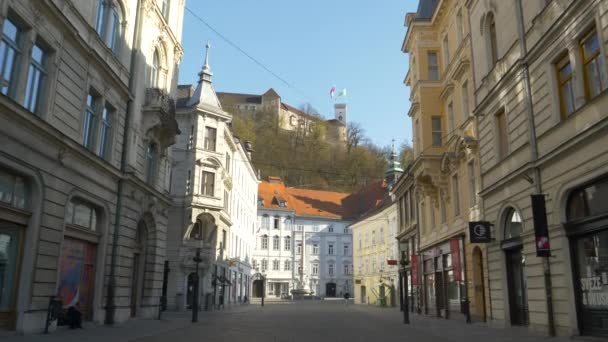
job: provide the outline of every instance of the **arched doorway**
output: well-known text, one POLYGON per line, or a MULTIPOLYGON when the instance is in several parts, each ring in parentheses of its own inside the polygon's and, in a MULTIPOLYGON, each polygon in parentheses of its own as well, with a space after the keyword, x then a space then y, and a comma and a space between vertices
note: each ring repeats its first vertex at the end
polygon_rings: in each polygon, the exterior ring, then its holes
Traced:
POLYGON ((325 296, 328 297, 336 297, 336 283, 332 282, 328 282, 330 283, 326 283, 326 287, 325 296))
POLYGON ((361 287, 360 296, 361 296, 360 301, 363 304, 367 303, 366 287, 362 285, 361 287))
POLYGON ((529 319, 527 297, 527 280, 525 272, 525 267, 526 259, 523 253, 523 242, 521 238, 521 234, 523 230, 523 223, 522 218, 519 212, 513 208, 508 208, 505 212, 503 223, 504 229, 504 239, 501 245, 505 254, 507 277, 508 303, 510 311, 510 320, 512 325, 528 325, 529 319))
POLYGON ((187 309, 191 309, 193 304, 194 298, 194 290, 197 279, 197 275, 194 271, 188 275, 187 280, 187 288, 186 299, 187 309))
POLYGON ((473 250, 473 286, 474 288, 473 293, 474 305, 472 315, 474 319, 479 320, 486 321, 485 300, 485 295, 483 265, 483 256, 480 247, 476 246, 473 250))
POLYGON ((143 297, 145 273, 146 248, 148 237, 148 231, 145 223, 142 219, 138 224, 133 251, 132 284, 131 289, 130 312, 130 317, 136 317, 138 307, 140 306, 143 297))
POLYGON ((263 295, 263 281, 258 279, 259 280, 254 280, 252 285, 253 289, 252 293, 253 297, 257 298, 261 298, 263 295))

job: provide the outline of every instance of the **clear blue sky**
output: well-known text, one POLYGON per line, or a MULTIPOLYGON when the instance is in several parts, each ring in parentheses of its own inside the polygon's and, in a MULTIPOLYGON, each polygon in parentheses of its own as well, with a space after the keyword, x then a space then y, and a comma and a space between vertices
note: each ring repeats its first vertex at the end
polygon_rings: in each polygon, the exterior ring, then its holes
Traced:
POLYGON ((290 88, 257 65, 220 38, 187 11, 184 15, 183 46, 185 50, 179 77, 180 84, 196 82, 204 57, 204 43, 211 40, 210 62, 216 91, 260 94, 272 87, 281 95, 283 101, 297 108, 308 101, 327 118, 333 118, 333 105, 329 97, 329 90, 333 84, 348 91, 349 121, 359 122, 373 142, 386 147, 394 137, 398 145, 404 141, 412 142, 411 121, 407 115, 409 107, 409 91, 403 83, 408 65, 407 56, 400 51, 406 28, 403 26, 405 13, 415 11, 418 1, 411 0, 187 0, 185 5, 221 33, 291 84, 296 90, 290 88))

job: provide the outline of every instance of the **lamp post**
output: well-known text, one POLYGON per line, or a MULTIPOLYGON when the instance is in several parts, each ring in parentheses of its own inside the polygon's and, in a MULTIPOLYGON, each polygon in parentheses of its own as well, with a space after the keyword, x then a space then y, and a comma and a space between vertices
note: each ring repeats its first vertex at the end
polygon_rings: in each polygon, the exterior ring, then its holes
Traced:
POLYGON ((262 291, 261 305, 262 307, 264 306, 264 302, 266 290, 265 281, 266 283, 266 278, 265 273, 261 273, 262 291))
POLYGON ((198 301, 199 295, 199 265, 202 261, 201 254, 201 247, 197 248, 195 257, 193 259, 196 265, 195 274, 196 274, 196 278, 194 286, 194 293, 192 309, 192 322, 194 323, 198 322, 198 315, 199 305, 198 301))
POLYGON ((406 260, 406 256, 402 256, 401 263, 400 261, 401 267, 401 277, 403 286, 402 290, 403 302, 403 324, 410 324, 409 315, 409 306, 408 285, 407 268, 409 265, 409 260, 406 260))

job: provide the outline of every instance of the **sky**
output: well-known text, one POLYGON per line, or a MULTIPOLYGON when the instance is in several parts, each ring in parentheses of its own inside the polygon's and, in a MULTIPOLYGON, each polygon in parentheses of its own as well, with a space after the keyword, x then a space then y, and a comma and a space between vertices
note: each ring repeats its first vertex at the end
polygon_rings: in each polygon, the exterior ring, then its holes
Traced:
POLYGON ((403 83, 408 67, 408 56, 400 51, 405 33, 404 20, 406 12, 415 12, 418 1, 413 0, 188 0, 185 5, 215 29, 288 83, 286 84, 258 65, 221 38, 186 10, 185 14, 182 41, 185 52, 180 68, 179 84, 195 83, 204 60, 204 44, 211 41, 210 64, 216 91, 261 94, 273 87, 279 94, 284 102, 298 108, 308 102, 327 119, 334 117, 333 103, 329 95, 330 88, 335 85, 338 91, 347 88, 348 121, 358 122, 372 142, 380 146, 388 146, 394 138, 397 146, 404 142, 412 143, 411 121, 407 114, 409 107, 409 90, 403 83))

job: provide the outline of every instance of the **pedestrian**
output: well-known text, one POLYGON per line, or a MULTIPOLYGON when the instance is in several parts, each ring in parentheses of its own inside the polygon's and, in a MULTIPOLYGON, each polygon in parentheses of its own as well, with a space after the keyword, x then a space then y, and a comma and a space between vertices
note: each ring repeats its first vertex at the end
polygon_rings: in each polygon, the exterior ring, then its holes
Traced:
POLYGON ((67 311, 67 321, 69 325, 70 329, 82 328, 82 313, 80 310, 78 302, 74 305, 69 307, 67 311))
POLYGON ((345 294, 344 292, 345 305, 348 305, 349 303, 349 298, 350 296, 348 292, 346 292, 345 294))

